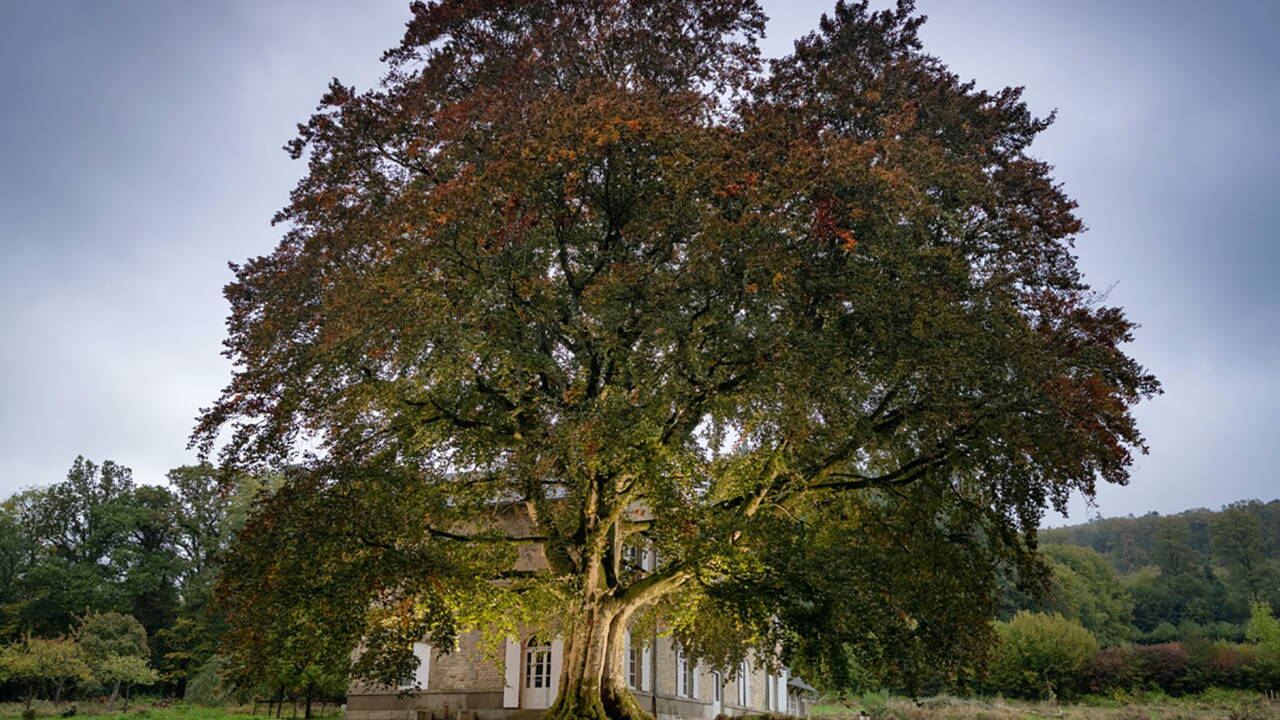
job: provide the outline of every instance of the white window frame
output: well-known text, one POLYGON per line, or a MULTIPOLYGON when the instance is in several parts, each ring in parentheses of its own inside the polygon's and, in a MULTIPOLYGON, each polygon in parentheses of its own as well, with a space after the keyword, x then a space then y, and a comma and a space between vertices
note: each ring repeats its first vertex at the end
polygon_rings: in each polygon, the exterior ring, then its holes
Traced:
POLYGON ((633 690, 641 690, 644 684, 644 653, 634 644, 631 631, 627 631, 625 642, 626 674, 628 687, 633 690))
POLYGON ((551 643, 541 638, 531 638, 525 646, 524 688, 548 689, 556 679, 552 677, 552 657, 553 649, 551 643))
POLYGON ((697 677, 696 666, 690 660, 683 650, 678 648, 676 668, 677 672, 677 696, 695 698, 697 689, 697 677))
POLYGON ((746 708, 750 707, 750 694, 749 673, 750 669, 748 663, 744 660, 740 665, 738 675, 738 703, 741 707, 746 708))

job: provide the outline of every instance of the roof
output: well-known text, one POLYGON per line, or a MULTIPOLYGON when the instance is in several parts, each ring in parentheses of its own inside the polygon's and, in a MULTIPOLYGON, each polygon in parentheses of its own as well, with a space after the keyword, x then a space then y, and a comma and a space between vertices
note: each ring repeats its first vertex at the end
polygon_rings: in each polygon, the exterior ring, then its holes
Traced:
POLYGON ((801 679, 797 677, 791 677, 786 685, 797 688, 805 692, 817 694, 818 692, 815 688, 807 684, 801 679))

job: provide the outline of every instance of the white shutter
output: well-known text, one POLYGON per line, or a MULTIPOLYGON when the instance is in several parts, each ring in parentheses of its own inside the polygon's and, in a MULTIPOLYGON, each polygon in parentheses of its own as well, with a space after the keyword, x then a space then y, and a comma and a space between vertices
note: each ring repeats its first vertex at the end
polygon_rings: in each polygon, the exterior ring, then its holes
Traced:
POLYGON ((789 674, 787 668, 783 667, 780 672, 778 690, 778 708, 780 712, 788 712, 788 688, 787 686, 789 674))
POLYGON ((398 683, 397 689, 401 691, 417 689, 426 691, 429 677, 430 659, 430 645, 420 642, 416 642, 411 645, 415 660, 414 671, 398 683))
POLYGON ((751 707, 750 677, 751 667, 745 660, 741 667, 741 685, 742 705, 745 707, 751 707))
POLYGON ((641 690, 645 692, 652 692, 651 664, 651 652, 653 648, 652 643, 644 647, 642 651, 641 658, 642 667, 641 670, 641 690))
POLYGON ((695 699, 701 699, 700 688, 700 682, 701 670, 698 662, 693 662, 692 675, 693 684, 692 685, 691 696, 695 699))
POLYGON ((562 637, 557 636, 551 643, 551 666, 550 668, 551 680, 553 690, 551 698, 553 702, 558 694, 563 657, 563 651, 564 643, 562 637))
POLYGON ((520 665, 521 647, 517 639, 508 637, 505 643, 505 660, 503 698, 503 708, 517 708, 519 704, 520 665))
POLYGON ((419 642, 414 644, 414 654, 418 661, 418 666, 415 675, 415 680, 418 688, 423 691, 427 690, 429 685, 431 652, 431 645, 419 642))
POLYGON ((622 675, 627 686, 633 689, 639 689, 632 686, 631 662, 632 658, 632 634, 630 630, 625 632, 624 642, 624 650, 622 664, 622 675))

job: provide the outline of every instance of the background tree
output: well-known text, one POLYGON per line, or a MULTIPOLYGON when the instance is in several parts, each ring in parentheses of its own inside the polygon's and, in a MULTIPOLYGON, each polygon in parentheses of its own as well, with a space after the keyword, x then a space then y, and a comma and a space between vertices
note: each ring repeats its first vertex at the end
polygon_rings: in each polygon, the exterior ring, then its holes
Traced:
POLYGON ((1228 571, 1228 582, 1238 594, 1251 603, 1262 601, 1270 602, 1276 593, 1278 580, 1275 561, 1267 557, 1261 517, 1261 504, 1254 501, 1233 503, 1212 518, 1212 545, 1214 554, 1228 571))
POLYGON ((124 709, 127 710, 132 687, 137 684, 146 685, 154 683, 159 679, 159 674, 150 666, 145 658, 132 655, 111 655, 101 662, 97 669, 97 674, 101 681, 114 687, 108 702, 108 708, 114 705, 119 689, 124 686, 124 709))
POLYGON ((118 580, 127 573, 121 563, 130 554, 122 552, 132 528, 135 516, 130 509, 134 485, 130 469, 108 460, 101 465, 77 456, 64 481, 43 489, 30 491, 29 500, 22 508, 22 521, 36 547, 32 563, 20 581, 21 601, 15 609, 15 623, 24 631, 48 636, 71 632, 76 615, 88 609, 128 609, 129 600, 118 580))
POLYGON ((32 492, 24 491, 0 502, 0 642, 17 638, 20 633, 17 617, 23 603, 24 584, 22 580, 35 562, 38 547, 28 522, 30 515, 27 509, 31 501, 32 492))
POLYGON ((141 682, 144 675, 137 668, 145 667, 150 656, 146 630, 139 621, 130 615, 114 612, 88 614, 81 622, 77 632, 77 637, 87 656, 95 674, 105 682, 113 685, 108 705, 114 703, 122 684, 141 682))
MULTIPOLYGON (((1135 576, 1130 586, 1134 602, 1134 621, 1138 628, 1150 632, 1162 624, 1173 626, 1186 622, 1201 624, 1229 618, 1237 612, 1229 605, 1225 587, 1210 566, 1209 557, 1194 547, 1190 524, 1184 517, 1161 518, 1151 545, 1155 571, 1135 576)), ((1208 546, 1207 537, 1201 541, 1202 548, 1208 546)))
POLYGON ((40 638, 27 635, 19 641, 0 649, 0 678, 27 687, 24 697, 24 706, 28 710, 39 689, 52 687, 49 697, 56 702, 60 700, 67 682, 87 683, 93 681, 93 675, 82 648, 75 640, 63 637, 53 638, 40 638))
POLYGON ((1096 639, 1078 623, 1067 619, 1058 614, 1031 613, 1023 611, 1016 614, 1010 621, 997 624, 999 644, 991 678, 999 691, 1022 697, 1048 699, 1055 699, 1060 696, 1069 697, 1080 689, 1081 672, 1097 653, 1099 648, 1096 639))
POLYGON ((0 502, 0 641, 16 641, 25 634, 53 638, 74 630, 78 616, 119 612, 136 618, 153 641, 154 656, 166 684, 159 691, 183 695, 186 681, 208 663, 225 624, 209 605, 219 557, 242 526, 250 505, 262 489, 272 487, 275 479, 228 473, 220 484, 218 469, 208 465, 177 468, 169 473, 170 487, 133 482, 131 471, 114 462, 96 463, 77 457, 66 479, 53 485, 24 490, 0 502))
MULTIPOLYGON (((201 604, 206 603, 213 584, 216 557, 226 546, 229 540, 228 515, 236 501, 235 493, 224 492, 224 483, 219 481, 219 470, 207 462, 194 466, 185 466, 170 471, 166 477, 175 494, 175 512, 176 518, 174 542, 185 562, 182 582, 184 595, 189 601, 194 598, 201 604)), ((246 478, 237 478, 235 484, 238 488, 246 478)))
POLYGON ((122 588, 130 601, 129 613, 140 621, 149 634, 172 624, 178 609, 178 579, 182 571, 180 560, 175 551, 177 500, 168 488, 142 484, 132 490, 129 497, 117 503, 115 509, 120 515, 120 524, 127 531, 112 555, 115 572, 123 579, 122 588))
MULTIPOLYGON (((207 452, 229 427, 223 458, 230 467, 297 469, 249 525, 247 542, 287 532, 289 552, 353 578, 341 607, 327 610, 306 599, 328 576, 282 557, 278 568, 299 573, 292 591, 276 575, 227 571, 235 664, 266 660, 291 626, 314 648, 319 628, 339 627, 332 642, 366 639, 357 674, 390 683, 410 660, 404 639, 480 628, 501 636, 523 619, 565 634, 565 658, 553 718, 640 716, 620 670, 627 622, 660 603, 679 634, 709 654, 715 644, 700 635, 761 577, 782 576, 771 539, 789 538, 819 556, 855 563, 824 545, 860 528, 920 518, 929 528, 904 535, 932 553, 944 538, 973 552, 974 588, 953 600, 988 608, 996 560, 1026 564, 1042 510, 1103 481, 1125 482, 1132 453, 1144 448, 1129 409, 1159 385, 1121 350, 1133 325, 1092 293, 1077 271, 1070 246, 1081 227, 1072 202, 1027 147, 1050 122, 1031 115, 1016 89, 981 92, 922 51, 911 2, 882 13, 842 1, 789 55, 762 66, 756 45, 765 17, 753 0, 486 2, 418 2, 381 87, 361 94, 335 81, 290 148, 310 169, 277 219, 289 228, 276 251, 235 268, 227 353, 237 367, 223 395, 203 414, 193 440, 207 452), (387 515, 379 522, 349 511, 335 527, 289 521, 289 501, 331 507, 343 500, 387 515), (655 547, 663 561, 649 574, 630 571, 621 550, 635 541, 655 547), (546 572, 513 573, 517 547, 532 544, 547 555, 546 572), (266 596, 291 601, 260 619, 244 603, 266 596), (528 522, 528 532, 489 529, 512 511, 528 522), (377 558, 362 572, 348 564, 352 553, 377 558)), ((860 595, 832 612, 876 616, 879 633, 946 660, 968 653, 966 638, 929 633, 943 607, 904 576, 885 585, 900 596, 860 595)), ((771 651, 790 612, 781 593, 734 626, 736 637, 771 651)), ((876 639, 849 625, 843 642, 874 658, 876 639)))
POLYGON ((171 626, 159 630, 154 637, 156 649, 154 655, 157 659, 157 668, 163 680, 173 684, 175 696, 183 697, 188 683, 213 656, 219 634, 210 620, 208 613, 202 612, 195 615, 177 618, 171 626))
POLYGON ((1007 589, 1006 608, 1003 614, 1007 617, 1020 610, 1057 613, 1084 626, 1105 646, 1119 645, 1132 636, 1133 604, 1130 590, 1103 556, 1091 548, 1057 544, 1046 544, 1040 547, 1048 561, 1049 579, 1043 594, 1022 592, 1012 587, 1007 589))

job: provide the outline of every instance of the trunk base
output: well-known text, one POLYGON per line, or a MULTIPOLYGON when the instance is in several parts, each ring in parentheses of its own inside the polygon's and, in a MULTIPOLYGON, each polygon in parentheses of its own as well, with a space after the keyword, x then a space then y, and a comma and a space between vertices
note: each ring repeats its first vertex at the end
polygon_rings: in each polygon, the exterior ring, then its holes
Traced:
POLYGON ((624 687, 620 689, 606 682, 604 687, 598 689, 582 685, 572 685, 559 695, 554 703, 543 715, 541 720, 654 720, 653 716, 643 710, 630 691, 624 687))

